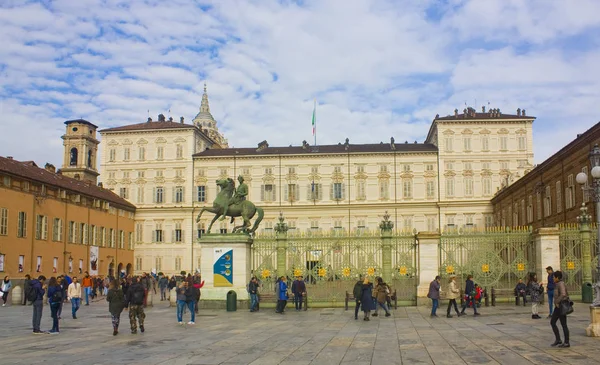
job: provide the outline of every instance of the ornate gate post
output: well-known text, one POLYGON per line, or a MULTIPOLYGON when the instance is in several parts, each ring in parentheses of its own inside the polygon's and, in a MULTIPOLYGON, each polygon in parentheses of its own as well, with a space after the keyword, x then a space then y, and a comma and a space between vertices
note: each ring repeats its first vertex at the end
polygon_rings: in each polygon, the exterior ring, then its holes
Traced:
POLYGON ((287 250, 288 246, 287 237, 288 225, 283 221, 285 220, 282 213, 280 213, 279 218, 279 223, 277 223, 274 229, 276 233, 277 251, 277 277, 286 276, 287 270, 287 250))
POLYGON ((440 258, 440 233, 436 232, 419 232, 417 238, 419 247, 418 251, 419 273, 418 277, 419 281, 417 288, 417 305, 428 305, 430 301, 427 297, 430 282, 439 274, 440 258))
POLYGON ((547 277, 545 267, 552 266, 554 270, 559 270, 561 261, 560 254, 560 233, 557 226, 553 227, 546 227, 538 228, 534 233, 536 265, 536 273, 538 278, 542 283, 547 277))
POLYGON ((582 242, 582 280, 583 284, 592 282, 591 241, 591 235, 590 224, 592 217, 587 212, 587 208, 584 204, 580 209, 581 213, 577 218, 577 219, 580 224, 580 230, 582 242))
POLYGON ((389 220, 390 216, 387 211, 386 211, 383 217, 383 220, 380 224, 382 247, 382 275, 383 279, 386 283, 390 283, 392 279, 392 236, 393 222, 389 220))

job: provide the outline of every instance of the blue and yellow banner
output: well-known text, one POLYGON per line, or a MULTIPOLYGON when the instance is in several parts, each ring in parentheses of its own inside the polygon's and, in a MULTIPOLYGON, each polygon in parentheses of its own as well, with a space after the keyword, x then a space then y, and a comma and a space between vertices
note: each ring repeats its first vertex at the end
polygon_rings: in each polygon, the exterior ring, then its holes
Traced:
POLYGON ((233 286, 233 249, 229 248, 214 248, 214 262, 213 269, 214 277, 213 279, 214 283, 214 287, 229 287, 233 286))

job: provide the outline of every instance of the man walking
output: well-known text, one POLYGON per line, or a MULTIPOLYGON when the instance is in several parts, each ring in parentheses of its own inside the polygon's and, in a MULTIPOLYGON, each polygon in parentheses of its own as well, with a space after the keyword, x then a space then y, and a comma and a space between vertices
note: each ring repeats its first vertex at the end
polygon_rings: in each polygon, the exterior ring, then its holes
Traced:
POLYGON ((145 308, 147 305, 147 297, 148 293, 151 289, 151 283, 150 279, 146 273, 143 273, 142 276, 141 281, 141 285, 144 290, 144 294, 143 305, 145 308))
POLYGON ((434 280, 430 283, 429 290, 427 297, 431 299, 432 301, 432 308, 430 316, 433 317, 437 317, 436 311, 439 305, 440 293, 440 275, 436 276, 434 280))
POLYGON ((72 279, 72 283, 68 286, 68 297, 71 302, 72 306, 72 318, 77 320, 76 313, 80 307, 81 303, 81 285, 78 281, 77 277, 74 276, 72 279))
POLYGON ((43 310, 43 297, 45 293, 46 285, 45 283, 46 277, 42 275, 40 275, 37 280, 33 279, 30 283, 30 285, 33 289, 30 290, 35 290, 35 300, 33 297, 27 298, 33 302, 33 315, 32 320, 33 330, 33 334, 40 334, 44 333, 40 329, 41 321, 43 310))
POLYGON ((547 292, 549 308, 549 314, 547 318, 551 318, 554 310, 554 301, 553 303, 555 286, 554 279, 554 275, 553 277, 554 272, 552 267, 548 266, 546 269, 548 275, 547 288, 547 292))
POLYGON ((139 277, 134 277, 132 285, 128 289, 125 302, 125 307, 129 309, 129 315, 131 330, 132 335, 137 333, 137 328, 136 317, 139 324, 140 332, 144 333, 145 329, 144 324, 145 315, 143 307, 145 295, 145 291, 143 287, 139 277))
POLYGON ((292 283, 292 292, 294 295, 294 299, 296 311, 301 311, 302 309, 303 302, 303 298, 306 293, 306 286, 304 281, 303 280, 303 276, 298 276, 296 280, 292 283))
POLYGON ((166 295, 168 284, 169 282, 167 277, 163 275, 160 279, 159 278, 158 285, 160 290, 161 296, 161 301, 166 300, 167 296, 166 295))
POLYGON ((475 289, 474 285, 473 276, 472 275, 468 275, 466 282, 465 289, 465 303, 464 303, 461 311, 461 315, 466 315, 465 311, 469 304, 470 303, 472 302, 475 317, 480 315, 477 311, 477 306, 475 300, 475 289))
POLYGON ((84 305, 88 306, 89 304, 89 298, 92 294, 93 286, 93 281, 88 272, 86 270, 84 277, 82 281, 82 285, 84 292, 86 304, 84 305))

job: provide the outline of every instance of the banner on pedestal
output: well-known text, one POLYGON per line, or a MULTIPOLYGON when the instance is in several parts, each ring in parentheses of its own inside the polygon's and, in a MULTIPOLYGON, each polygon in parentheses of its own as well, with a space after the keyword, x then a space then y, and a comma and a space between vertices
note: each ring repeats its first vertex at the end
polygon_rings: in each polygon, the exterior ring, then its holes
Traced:
POLYGON ((214 254, 213 277, 214 287, 229 287, 233 286, 233 249, 229 248, 214 248, 214 254))

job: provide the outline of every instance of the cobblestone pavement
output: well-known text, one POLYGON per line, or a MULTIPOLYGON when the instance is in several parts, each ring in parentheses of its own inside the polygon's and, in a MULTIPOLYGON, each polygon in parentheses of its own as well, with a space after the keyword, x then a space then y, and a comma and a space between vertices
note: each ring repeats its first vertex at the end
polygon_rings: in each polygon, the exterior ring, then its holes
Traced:
MULTIPOLYGON (((62 364, 171 364, 175 365, 216 364, 449 364, 600 364, 600 339, 585 337, 585 328, 588 324, 589 311, 585 305, 576 303, 576 312, 569 317, 572 347, 568 349, 550 349, 553 336, 547 319, 531 320, 529 307, 504 306, 483 308, 481 317, 429 318, 429 308, 412 307, 395 309, 392 316, 374 318, 369 322, 354 319, 352 311, 340 309, 312 309, 304 313, 288 309, 284 315, 275 314, 272 309, 263 309, 255 314, 242 309, 234 313, 212 310, 202 310, 195 325, 178 326, 174 310, 164 301, 146 310, 146 333, 130 334, 127 311, 122 313, 120 333, 114 338, 106 302, 99 301, 80 308, 77 321, 70 317, 70 304, 65 305, 60 335, 33 335, 31 328, 32 306, 14 306, 0 307, 0 364, 35 364, 39 363, 62 364)), ((50 309, 45 305, 41 329, 49 329, 51 325, 50 309)), ((183 318, 189 321, 189 313, 183 318)))

